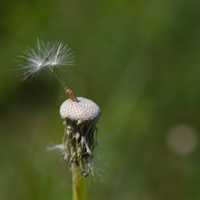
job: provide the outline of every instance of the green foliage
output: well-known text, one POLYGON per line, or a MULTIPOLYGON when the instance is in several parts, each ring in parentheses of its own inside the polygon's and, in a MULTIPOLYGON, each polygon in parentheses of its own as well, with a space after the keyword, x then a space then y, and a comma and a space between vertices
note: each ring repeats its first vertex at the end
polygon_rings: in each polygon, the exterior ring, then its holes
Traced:
POLYGON ((71 199, 71 175, 68 169, 67 163, 60 161, 59 154, 52 154, 45 151, 46 147, 51 145, 51 142, 60 143, 63 133, 62 121, 59 115, 59 108, 62 102, 67 98, 60 84, 50 77, 40 75, 30 83, 21 81, 14 70, 18 63, 12 60, 16 60, 28 46, 34 47, 37 38, 45 41, 62 41, 70 46, 76 55, 76 66, 67 69, 64 75, 67 84, 77 95, 91 99, 100 106, 102 114, 98 128, 99 147, 94 151, 96 169, 101 168, 95 177, 96 183, 91 175, 88 179, 89 184, 88 191, 89 199, 100 200, 104 199, 115 200, 127 199, 142 200, 198 200, 200 196, 199 187, 200 175, 199 171, 200 165, 199 146, 188 154, 179 154, 169 146, 166 139, 171 129, 180 124, 185 124, 195 128, 199 137, 200 124, 199 126, 200 94, 199 90, 200 56, 200 5, 200 1, 181 1, 177 0, 153 1, 126 0, 122 1, 100 1, 60 0, 56 1, 39 0, 31 1, 20 0, 16 1, 4 1, 0 15, 0 60, 1 64, 0 73, 0 108, 1 112, 0 123, 0 199, 41 200, 58 200, 71 199), (103 184, 99 174, 103 177, 103 184))

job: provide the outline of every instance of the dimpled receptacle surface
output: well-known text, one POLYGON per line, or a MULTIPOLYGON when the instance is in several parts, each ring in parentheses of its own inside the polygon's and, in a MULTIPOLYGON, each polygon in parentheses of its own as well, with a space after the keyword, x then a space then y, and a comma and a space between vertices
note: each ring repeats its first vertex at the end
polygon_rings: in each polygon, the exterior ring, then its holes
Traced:
POLYGON ((79 102, 74 102, 70 99, 67 100, 61 105, 60 110, 60 114, 63 119, 70 118, 68 119, 75 120, 80 120, 84 122, 85 121, 89 121, 93 120, 98 121, 98 120, 100 116, 100 110, 97 104, 90 100, 82 97, 77 97, 78 101, 79 102))

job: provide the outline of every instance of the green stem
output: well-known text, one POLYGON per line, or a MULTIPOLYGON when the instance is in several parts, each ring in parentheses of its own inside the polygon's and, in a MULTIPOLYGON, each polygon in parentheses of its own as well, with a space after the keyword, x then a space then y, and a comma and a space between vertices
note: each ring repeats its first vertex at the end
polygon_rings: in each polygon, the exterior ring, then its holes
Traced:
POLYGON ((73 200, 86 200, 86 178, 81 175, 81 171, 79 166, 75 163, 73 163, 72 176, 72 180, 73 196, 73 200))

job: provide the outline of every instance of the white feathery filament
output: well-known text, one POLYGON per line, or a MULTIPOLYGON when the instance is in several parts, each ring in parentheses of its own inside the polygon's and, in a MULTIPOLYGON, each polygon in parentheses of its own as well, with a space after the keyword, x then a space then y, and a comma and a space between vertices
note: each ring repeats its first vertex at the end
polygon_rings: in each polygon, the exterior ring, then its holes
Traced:
POLYGON ((27 78, 32 78, 40 71, 44 70, 48 72, 61 82, 62 85, 65 86, 64 82, 59 74, 64 66, 70 66, 74 64, 74 60, 73 62, 74 57, 73 53, 70 52, 70 47, 69 49, 67 45, 65 45, 61 42, 55 42, 57 43, 51 45, 49 42, 45 44, 41 41, 37 40, 37 49, 35 50, 29 47, 28 46, 28 50, 24 51, 24 55, 19 57, 25 58, 25 62, 22 64, 20 64, 20 67, 23 72, 22 74, 23 76, 22 81, 29 79, 27 78))

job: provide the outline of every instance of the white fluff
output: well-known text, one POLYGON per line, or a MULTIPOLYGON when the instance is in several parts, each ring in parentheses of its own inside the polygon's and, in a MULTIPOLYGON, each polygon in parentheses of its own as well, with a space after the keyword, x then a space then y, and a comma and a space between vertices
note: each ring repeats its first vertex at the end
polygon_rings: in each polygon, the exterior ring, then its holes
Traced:
POLYGON ((49 151, 56 150, 64 151, 66 148, 64 144, 59 144, 55 145, 51 147, 47 147, 48 152, 49 151))
POLYGON ((67 45, 65 45, 61 42, 55 42, 57 43, 51 45, 51 43, 44 44, 43 41, 41 41, 37 40, 37 49, 35 50, 29 47, 28 46, 28 50, 24 51, 24 55, 19 57, 25 58, 25 62, 19 66, 23 72, 22 75, 23 75, 23 79, 21 80, 25 80, 32 77, 38 72, 44 70, 48 71, 52 75, 61 81, 57 73, 56 75, 56 70, 60 71, 61 70, 63 66, 69 66, 74 64, 73 57, 74 59, 73 53, 70 53, 70 50, 67 45))

